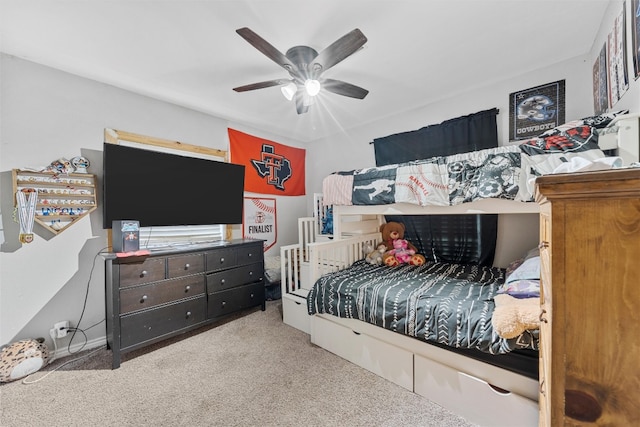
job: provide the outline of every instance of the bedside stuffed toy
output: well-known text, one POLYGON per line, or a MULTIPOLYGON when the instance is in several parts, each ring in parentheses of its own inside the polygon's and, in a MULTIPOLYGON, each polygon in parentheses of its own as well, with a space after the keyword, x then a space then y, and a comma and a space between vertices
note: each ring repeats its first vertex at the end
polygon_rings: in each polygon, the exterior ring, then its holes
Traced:
POLYGON ((394 256, 396 260, 399 264, 408 263, 411 261, 413 255, 415 255, 415 250, 409 248, 409 242, 404 239, 395 239, 393 243, 394 248, 386 253, 394 256))
POLYGON ((389 222, 380 226, 380 230, 386 251, 383 257, 383 263, 389 266, 393 266, 405 263, 413 265, 421 265, 425 263, 425 257, 417 252, 417 248, 411 243, 404 239, 405 226, 401 223, 395 222, 389 222), (401 256, 395 256, 397 251, 401 256), (394 243, 396 240, 400 240, 400 242, 394 243))
POLYGON ((383 256, 386 251, 386 247, 384 244, 380 244, 374 249, 372 245, 367 246, 367 253, 365 258, 366 262, 367 262, 373 265, 383 265, 383 256))

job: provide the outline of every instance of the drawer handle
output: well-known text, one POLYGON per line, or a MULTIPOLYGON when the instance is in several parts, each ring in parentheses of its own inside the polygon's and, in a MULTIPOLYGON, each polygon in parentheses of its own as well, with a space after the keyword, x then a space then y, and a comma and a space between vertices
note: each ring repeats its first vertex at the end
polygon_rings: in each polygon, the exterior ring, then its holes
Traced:
POLYGON ((144 277, 148 275, 148 272, 145 270, 143 270, 140 275, 140 277, 144 277))
POLYGON ((225 283, 225 279, 221 279, 220 283, 222 284, 220 285, 224 285, 225 283))
POLYGON ((190 317, 192 313, 189 311, 187 311, 186 314, 186 319, 190 318, 190 317))
POLYGON ((543 316, 548 312, 544 309, 542 309, 539 317, 539 321, 541 322, 548 323, 548 320, 544 317, 543 316))
POLYGON ((250 298, 253 299, 254 298, 254 294, 252 294, 254 293, 250 294, 250 298))
POLYGON ((543 241, 539 243, 538 248, 541 249, 545 249, 549 247, 549 242, 545 241, 543 241))
POLYGON ((359 336, 360 334, 361 336, 361 333, 356 331, 352 331, 354 334, 359 336))
POLYGON ((220 263, 224 263, 225 260, 224 257, 221 257, 220 259, 220 263))
POLYGON ((188 263, 186 263, 184 269, 186 270, 190 268, 190 264, 188 263))
POLYGON ((543 378, 539 386, 539 391, 541 395, 545 395, 546 387, 544 385, 545 381, 543 378))
POLYGON ((223 308, 226 304, 226 301, 222 301, 221 305, 223 308))
POLYGON ((248 256, 251 257, 252 257, 252 253, 249 253, 248 256))
POLYGON ((185 293, 188 293, 191 289, 190 285, 187 285, 185 288, 185 293))
POLYGON ((142 304, 142 303, 147 302, 145 301, 149 298, 148 297, 147 295, 143 295, 139 302, 142 304))
POLYGON ((249 276, 252 276, 253 274, 253 273, 251 270, 249 273, 249 276))

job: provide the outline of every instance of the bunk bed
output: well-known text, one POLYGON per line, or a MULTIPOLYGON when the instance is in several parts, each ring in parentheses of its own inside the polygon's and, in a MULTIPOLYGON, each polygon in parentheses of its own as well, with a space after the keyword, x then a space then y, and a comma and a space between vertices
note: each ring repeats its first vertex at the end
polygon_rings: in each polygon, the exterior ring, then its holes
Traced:
POLYGON ((518 347, 536 352, 537 330, 527 330, 513 338, 501 337, 491 330, 490 316, 495 306, 492 301, 504 280, 505 269, 500 267, 474 268, 436 265, 389 267, 370 266, 363 262, 365 247, 375 247, 381 240, 379 229, 386 215, 494 213, 499 214, 536 214, 539 209, 533 200, 536 176, 553 173, 555 169, 621 167, 619 157, 606 158, 604 150, 617 150, 625 166, 638 161, 638 114, 615 117, 603 131, 595 131, 583 123, 570 123, 561 131, 576 138, 570 141, 539 139, 480 152, 430 159, 398 165, 332 174, 323 184, 323 204, 333 208, 333 233, 331 241, 319 242, 309 238, 303 247, 294 245, 281 251, 283 275, 283 311, 286 322, 310 334, 311 342, 461 415, 470 421, 483 425, 537 425, 539 387, 536 373, 529 369, 532 361, 537 367, 537 353, 525 355, 524 365, 499 362, 501 356, 510 356, 518 347), (420 299, 432 301, 445 287, 449 293, 440 302, 455 308, 465 298, 480 305, 481 319, 471 327, 481 330, 483 337, 477 338, 458 328, 462 321, 473 323, 467 317, 472 310, 453 310, 444 322, 425 323, 424 311, 446 313, 444 309, 419 305, 420 299), (508 177, 504 182, 493 183, 488 193, 464 186, 470 181, 447 175, 451 169, 460 170, 460 165, 476 176, 493 178, 508 177), (452 322, 454 335, 438 335, 438 327, 452 322), (371 288, 348 275, 353 272, 360 278, 375 278, 371 288), (390 308, 384 310, 382 294, 393 295, 390 308), (439 278, 428 276, 433 270, 444 271, 439 278), (438 191, 420 192, 427 184, 438 191), (412 283, 400 285, 402 274, 412 283), (375 317, 377 312, 386 313, 386 317, 375 317), (455 282, 450 290, 444 282, 455 282), (455 293, 465 295, 462 299, 453 297, 455 293), (415 190, 405 191, 413 182, 415 190), (477 357, 478 349, 487 357, 477 357), (409 313, 409 319, 398 317, 409 313), (297 260, 304 259, 304 266, 297 260))

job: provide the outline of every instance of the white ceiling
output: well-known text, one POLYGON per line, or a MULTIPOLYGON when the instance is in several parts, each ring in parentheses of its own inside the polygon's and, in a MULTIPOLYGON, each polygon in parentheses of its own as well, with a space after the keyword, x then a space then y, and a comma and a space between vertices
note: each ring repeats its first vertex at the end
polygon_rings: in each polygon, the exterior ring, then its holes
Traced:
POLYGON ((0 48, 2 52, 193 109, 300 141, 310 141, 412 109, 589 52, 608 4, 607 0, 292 0, 0 0, 0 48), (371 91, 363 101, 323 92, 307 114, 298 115, 293 102, 286 101, 277 86, 238 94, 232 87, 273 79, 288 78, 288 73, 257 50, 234 31, 242 27, 249 27, 283 53, 294 45, 307 45, 319 51, 356 27, 369 39, 363 48, 322 75, 351 83, 371 91))

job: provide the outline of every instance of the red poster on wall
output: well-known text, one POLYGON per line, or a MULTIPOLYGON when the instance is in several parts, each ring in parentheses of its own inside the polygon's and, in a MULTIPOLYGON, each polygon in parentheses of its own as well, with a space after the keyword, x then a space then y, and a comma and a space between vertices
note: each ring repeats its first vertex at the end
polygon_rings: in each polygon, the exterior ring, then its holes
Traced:
POLYGON ((264 194, 271 194, 289 196, 296 196, 305 195, 305 160, 306 150, 288 146, 254 136, 232 129, 228 129, 230 144, 230 162, 237 164, 245 165, 245 191, 264 194))

